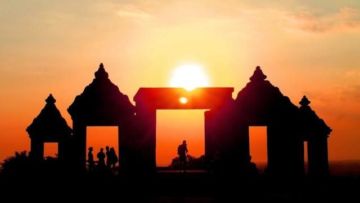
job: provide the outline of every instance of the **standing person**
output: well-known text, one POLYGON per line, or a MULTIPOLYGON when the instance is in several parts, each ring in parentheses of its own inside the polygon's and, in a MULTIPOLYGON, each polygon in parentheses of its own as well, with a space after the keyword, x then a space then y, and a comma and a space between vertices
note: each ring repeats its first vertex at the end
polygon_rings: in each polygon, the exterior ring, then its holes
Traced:
POLYGON ((116 164, 118 161, 118 156, 116 154, 114 147, 111 147, 109 155, 110 153, 111 157, 110 168, 115 168, 116 164))
POLYGON ((98 161, 98 165, 96 166, 100 167, 98 168, 105 167, 105 153, 103 152, 104 150, 105 149, 101 148, 97 155, 98 161))
POLYGON ((88 167, 89 171, 92 171, 94 168, 95 164, 94 162, 93 149, 94 148, 90 147, 88 149, 88 167))
POLYGON ((186 168, 187 158, 187 154, 188 152, 186 140, 183 140, 182 145, 181 143, 178 147, 179 163, 181 168, 185 173, 186 168))
POLYGON ((112 158, 109 146, 106 146, 106 166, 110 168, 111 168, 111 162, 112 158))

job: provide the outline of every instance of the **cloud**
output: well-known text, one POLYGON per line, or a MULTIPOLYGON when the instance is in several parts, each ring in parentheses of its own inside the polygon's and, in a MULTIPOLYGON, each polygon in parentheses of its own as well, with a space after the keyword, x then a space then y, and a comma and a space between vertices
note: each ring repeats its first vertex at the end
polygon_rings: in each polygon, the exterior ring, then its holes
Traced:
POLYGON ((316 7, 308 5, 299 10, 293 5, 282 6, 276 5, 265 5, 259 6, 256 2, 250 3, 240 3, 234 0, 230 4, 216 1, 210 1, 206 3, 202 1, 190 2, 178 2, 172 0, 160 3, 138 1, 116 4, 116 15, 125 20, 141 22, 150 22, 157 25, 174 26, 184 24, 196 24, 220 26, 233 24, 243 28, 256 29, 264 28, 268 29, 272 29, 299 30, 311 33, 344 32, 360 32, 360 8, 341 5, 341 7, 327 8, 320 9, 316 7))
POLYGON ((316 14, 308 10, 304 10, 295 14, 288 15, 289 19, 290 25, 293 28, 299 29, 306 32, 318 33, 346 31, 360 31, 360 13, 358 9, 347 7, 342 7, 344 8, 339 8, 336 12, 319 15, 321 14, 316 14))
POLYGON ((141 20, 147 20, 152 18, 153 16, 149 13, 145 11, 140 9, 139 7, 132 6, 126 5, 128 6, 124 6, 117 10, 116 14, 120 17, 123 18, 127 18, 141 20))

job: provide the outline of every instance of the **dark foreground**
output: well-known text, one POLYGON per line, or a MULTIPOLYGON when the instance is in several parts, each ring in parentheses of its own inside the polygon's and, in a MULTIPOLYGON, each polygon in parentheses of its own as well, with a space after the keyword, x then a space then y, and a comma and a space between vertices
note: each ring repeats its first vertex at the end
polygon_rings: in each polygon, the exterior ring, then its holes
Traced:
POLYGON ((348 202, 359 202, 360 198, 360 180, 359 176, 334 176, 326 178, 316 179, 305 178, 297 179, 288 178, 284 179, 261 177, 246 178, 227 175, 225 176, 217 176, 208 173, 194 172, 183 173, 173 172, 162 172, 150 177, 127 177, 119 175, 115 176, 97 176, 89 175, 55 178, 50 176, 44 177, 29 177, 25 178, 13 177, 1 177, 0 182, 1 189, 0 193, 2 198, 10 197, 12 202, 24 198, 28 201, 63 201, 80 200, 85 201, 92 200, 111 200, 115 202, 194 202, 198 203, 219 202, 243 202, 266 201, 294 201, 299 202, 312 201, 331 202, 335 201, 348 202))

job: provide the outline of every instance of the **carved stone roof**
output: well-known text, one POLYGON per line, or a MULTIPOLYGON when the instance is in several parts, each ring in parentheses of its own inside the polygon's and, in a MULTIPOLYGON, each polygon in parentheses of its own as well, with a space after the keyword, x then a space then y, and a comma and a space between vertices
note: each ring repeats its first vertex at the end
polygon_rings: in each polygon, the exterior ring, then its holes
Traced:
POLYGON ((263 121, 259 121, 260 123, 264 121, 264 120, 277 122, 275 121, 277 120, 286 118, 291 119, 296 119, 297 115, 298 108, 290 100, 290 99, 282 94, 278 87, 274 86, 266 79, 268 77, 264 74, 259 66, 257 66, 253 74, 250 78, 250 82, 241 90, 239 92, 235 101, 235 105, 237 109, 237 114, 242 115, 240 116, 247 119, 251 122, 259 120, 260 117, 263 121))
POLYGON ((46 105, 41 111, 39 115, 35 118, 31 124, 27 129, 27 131, 31 138, 36 138, 51 141, 56 141, 60 139, 64 138, 70 135, 72 130, 67 124, 65 120, 57 108, 55 104, 56 100, 51 93, 46 100, 46 105))
MULTIPOLYGON (((305 133, 317 135, 327 135, 332 131, 330 127, 326 124, 324 120, 320 118, 319 117, 312 109, 309 105, 311 103, 306 96, 303 96, 303 97, 299 103, 301 105, 299 109, 300 109, 300 115, 304 126, 303 126, 305 133)), ((307 135, 310 136, 312 135, 307 135)))
POLYGON ((88 85, 84 90, 82 94, 78 95, 68 109, 68 111, 72 117, 75 122, 79 121, 91 125, 103 125, 116 124, 122 120, 134 114, 134 107, 131 103, 127 95, 122 94, 119 89, 116 85, 112 83, 102 63, 101 63, 98 70, 95 73, 95 77, 91 84, 88 85))

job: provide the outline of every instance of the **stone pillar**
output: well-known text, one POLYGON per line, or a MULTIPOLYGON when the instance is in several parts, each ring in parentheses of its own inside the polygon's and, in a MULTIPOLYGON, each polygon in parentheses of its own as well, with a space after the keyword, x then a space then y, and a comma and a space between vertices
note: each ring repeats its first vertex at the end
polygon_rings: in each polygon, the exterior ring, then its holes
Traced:
POLYGON ((308 153, 309 175, 314 176, 321 176, 328 175, 329 173, 328 154, 327 139, 327 135, 324 135, 320 136, 313 136, 308 142, 308 153))
POLYGON ((32 159, 37 160, 42 160, 44 155, 44 143, 40 140, 36 139, 32 138, 34 139, 31 139, 31 150, 30 155, 32 159))
POLYGON ((276 140, 273 139, 276 137, 276 130, 274 126, 270 125, 268 125, 267 128, 267 160, 268 160, 266 172, 270 174, 274 173, 275 170, 278 162, 276 154, 276 148, 274 145, 276 144, 276 140))
POLYGON ((229 129, 228 130, 221 128, 223 133, 219 139, 221 139, 221 153, 224 160, 224 166, 228 172, 241 173, 241 175, 246 175, 248 167, 250 163, 249 139, 249 130, 247 124, 238 125, 236 131, 229 129))
POLYGON ((87 152, 86 145, 86 125, 82 123, 74 121, 73 127, 74 133, 74 141, 73 145, 72 150, 73 155, 72 155, 75 166, 76 167, 81 170, 86 169, 87 152))
MULTIPOLYGON (((126 133, 124 129, 122 127, 120 130, 120 126, 116 126, 118 127, 118 154, 119 152, 118 157, 119 169, 120 171, 123 164, 123 161, 124 151, 126 151, 126 145, 123 146, 124 142, 123 144, 123 139, 120 139, 125 136, 121 136, 126 133), (122 149, 125 148, 125 150, 122 149)), ((125 153, 126 155, 126 152, 125 153)))
POLYGON ((298 134, 294 131, 295 127, 285 123, 283 125, 275 124, 268 126, 268 168, 267 172, 271 175, 280 176, 300 176, 304 174, 303 159, 304 154, 303 149, 303 142, 298 134))
POLYGON ((301 134, 297 134, 296 147, 296 166, 296 175, 299 176, 303 176, 305 175, 304 160, 304 141, 300 135, 301 134))
POLYGON ((236 142, 239 147, 238 148, 239 157, 242 162, 247 163, 250 161, 250 149, 249 144, 250 146, 249 135, 249 126, 247 125, 243 125, 245 126, 241 126, 240 131, 239 137, 238 137, 236 142))
POLYGON ((144 171, 150 172, 151 173, 156 171, 156 110, 152 108, 142 108, 140 106, 137 112, 137 115, 139 123, 138 124, 140 129, 139 130, 139 139, 140 139, 138 144, 141 146, 141 157, 144 171))
POLYGON ((66 145, 64 140, 62 140, 58 142, 58 159, 60 160, 64 160, 65 154, 65 152, 66 148, 65 150, 66 145))
POLYGON ((204 119, 205 137, 205 156, 207 160, 212 160, 214 157, 216 153, 216 148, 215 143, 216 145, 216 139, 215 135, 216 133, 215 124, 213 116, 213 112, 209 111, 205 111, 204 114, 204 119))
POLYGON ((285 128, 285 124, 281 125, 277 124, 269 124, 268 127, 267 150, 268 148, 268 161, 267 174, 274 176, 285 176, 290 173, 291 167, 291 154, 289 150, 290 146, 290 141, 288 137, 293 135, 288 134, 285 128))
MULTIPOLYGON (((127 173, 135 173, 138 167, 136 163, 139 159, 137 155, 139 152, 141 148, 137 149, 137 135, 136 130, 134 127, 133 118, 130 119, 122 122, 118 129, 119 153, 119 166, 120 164, 119 170, 120 170, 127 173)), ((141 126, 136 126, 139 127, 141 126)))

